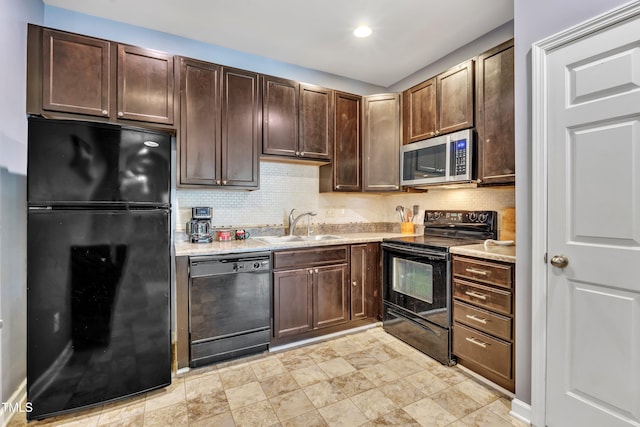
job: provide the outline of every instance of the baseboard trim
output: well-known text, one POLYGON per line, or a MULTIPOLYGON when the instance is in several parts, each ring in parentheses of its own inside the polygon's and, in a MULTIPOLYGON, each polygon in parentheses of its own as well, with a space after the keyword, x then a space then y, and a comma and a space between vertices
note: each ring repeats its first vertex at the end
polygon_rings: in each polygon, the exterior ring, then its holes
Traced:
POLYGON ((269 352, 277 352, 290 349, 307 345, 350 334, 378 327, 383 324, 380 322, 376 322, 357 327, 315 337, 273 347, 269 346, 269 352))
MULTIPOLYGON (((5 402, 13 404, 19 403, 21 408, 24 408, 24 404, 22 403, 26 401, 26 388, 27 382, 26 378, 25 378, 9 399, 5 402)), ((2 427, 6 427, 17 412, 5 412, 3 406, 2 410, 4 415, 4 419, 2 427)))
POLYGON ((512 399, 512 405, 510 413, 511 416, 531 426, 531 406, 517 399, 512 399))

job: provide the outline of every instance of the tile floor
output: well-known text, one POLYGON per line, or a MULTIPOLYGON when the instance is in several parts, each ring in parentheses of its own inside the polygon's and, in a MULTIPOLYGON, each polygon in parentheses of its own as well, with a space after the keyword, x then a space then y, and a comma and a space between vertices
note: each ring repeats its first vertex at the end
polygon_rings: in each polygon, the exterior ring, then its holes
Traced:
MULTIPOLYGON (((525 427, 523 423, 509 416, 510 400, 496 391, 481 384, 456 367, 446 367, 391 336, 378 327, 315 344, 275 353, 270 353, 196 369, 175 377, 171 386, 127 400, 72 414, 39 421, 29 422, 28 426, 108 426, 112 427, 145 426, 279 426, 286 427, 343 426, 347 427, 396 425, 411 426, 440 426, 525 427)), ((16 414, 8 427, 26 426, 24 414, 16 414)))

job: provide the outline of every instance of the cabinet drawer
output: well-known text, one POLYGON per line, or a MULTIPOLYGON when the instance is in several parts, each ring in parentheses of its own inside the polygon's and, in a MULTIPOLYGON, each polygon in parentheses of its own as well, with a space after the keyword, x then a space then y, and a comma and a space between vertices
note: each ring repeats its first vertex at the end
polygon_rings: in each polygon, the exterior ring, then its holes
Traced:
POLYGON ((506 288, 512 288, 512 265, 499 264, 468 258, 454 257, 453 266, 453 275, 495 285, 506 288))
POLYGON ((512 340, 512 319, 508 317, 502 316, 458 301, 454 301, 453 318, 455 322, 461 323, 479 330, 506 340, 512 340))
POLYGON ((492 337, 465 326, 458 323, 454 323, 453 330, 453 353, 459 357, 473 362, 493 373, 506 379, 510 379, 513 377, 512 356, 512 344, 492 337))
POLYGON ((453 294, 454 298, 468 302, 474 305, 507 315, 512 315, 512 293, 508 291, 481 285, 469 282, 459 279, 454 279, 453 294))
POLYGON ((296 268, 310 266, 317 266, 341 263, 346 263, 348 260, 348 246, 328 246, 324 247, 317 247, 312 249, 280 251, 273 253, 273 269, 296 268))

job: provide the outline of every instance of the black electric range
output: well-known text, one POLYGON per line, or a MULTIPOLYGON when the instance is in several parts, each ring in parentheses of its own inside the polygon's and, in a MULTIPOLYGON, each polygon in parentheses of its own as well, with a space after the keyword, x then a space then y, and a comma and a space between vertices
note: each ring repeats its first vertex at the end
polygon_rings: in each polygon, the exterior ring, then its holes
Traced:
POLYGON ((482 243, 485 239, 495 239, 497 235, 497 213, 493 211, 429 211, 425 212, 424 223, 425 229, 423 235, 385 239, 381 245, 383 257, 383 326, 386 331, 446 365, 455 364, 451 351, 451 308, 452 304, 451 275, 451 259, 450 248, 454 246, 482 243))
POLYGON ((385 241, 403 245, 429 249, 448 253, 450 247, 484 242, 487 239, 497 239, 497 211, 477 211, 427 210, 424 217, 424 234, 419 236, 410 236, 384 239, 385 241))

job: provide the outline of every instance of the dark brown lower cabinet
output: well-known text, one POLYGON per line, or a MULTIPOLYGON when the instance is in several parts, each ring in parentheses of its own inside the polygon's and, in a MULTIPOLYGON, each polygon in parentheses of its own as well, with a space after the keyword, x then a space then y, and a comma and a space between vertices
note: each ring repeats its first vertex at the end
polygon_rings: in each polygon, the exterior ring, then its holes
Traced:
POLYGON ((325 246, 307 249, 296 249, 273 252, 273 335, 272 344, 283 344, 301 339, 310 338, 374 322, 378 320, 379 277, 378 242, 365 244, 325 246))
POLYGON ((515 268, 514 264, 459 256, 453 256, 453 353, 458 359, 459 364, 481 375, 511 392, 515 392, 515 353, 514 274, 515 268))
POLYGON ((351 301, 351 320, 359 319, 370 318, 373 320, 381 320, 381 287, 380 276, 381 268, 380 263, 379 244, 375 242, 360 244, 355 244, 351 246, 350 259, 350 279, 351 287, 350 291, 351 301))
POLYGON ((274 325, 273 332, 275 337, 280 338, 285 337, 307 331, 313 329, 313 283, 312 270, 308 269, 298 269, 274 272, 274 325))
POLYGON ((350 318, 348 287, 348 271, 347 264, 336 265, 321 267, 313 269, 314 291, 313 306, 313 324, 314 328, 321 328, 335 325, 347 322, 350 318))

